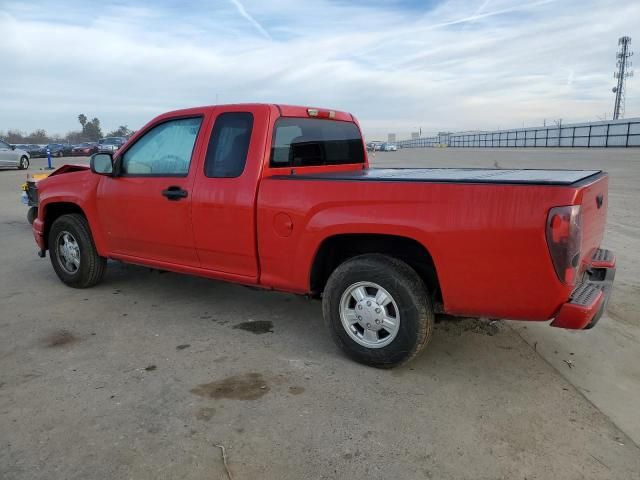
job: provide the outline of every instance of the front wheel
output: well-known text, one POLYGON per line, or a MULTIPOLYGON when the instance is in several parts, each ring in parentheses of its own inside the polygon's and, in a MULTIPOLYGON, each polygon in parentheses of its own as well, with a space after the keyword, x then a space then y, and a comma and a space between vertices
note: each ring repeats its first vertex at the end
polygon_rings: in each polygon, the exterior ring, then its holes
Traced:
POLYGON ((28 157, 24 156, 22 156, 19 161, 18 168, 22 170, 27 169, 29 166, 29 161, 28 157))
POLYGON ((100 282, 106 270, 106 259, 100 256, 96 250, 87 220, 82 214, 66 214, 56 219, 51 227, 48 237, 48 246, 52 265, 60 280, 67 285, 76 288, 88 288, 100 282))
POLYGON ((361 363, 380 368, 391 368, 404 364, 419 354, 427 344, 432 334, 434 322, 434 312, 428 292, 422 280, 410 266, 395 258, 377 254, 366 254, 349 259, 338 267, 329 278, 323 296, 323 316, 337 345, 351 358, 361 363))

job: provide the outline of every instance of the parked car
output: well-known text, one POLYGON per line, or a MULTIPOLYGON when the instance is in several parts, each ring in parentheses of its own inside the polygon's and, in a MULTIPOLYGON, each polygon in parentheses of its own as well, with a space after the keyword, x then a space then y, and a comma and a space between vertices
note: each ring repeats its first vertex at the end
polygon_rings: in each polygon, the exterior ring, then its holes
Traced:
POLYGON ((102 280, 109 258, 156 268, 321 298, 323 315, 337 345, 356 361, 386 369, 404 363, 422 351, 432 335, 436 310, 453 315, 544 321, 561 328, 582 329, 594 327, 607 305, 615 272, 614 253, 600 248, 604 232, 608 202, 608 175, 600 170, 522 170, 434 168, 410 169, 370 168, 358 124, 351 114, 314 108, 279 105, 247 104, 186 109, 163 114, 144 126, 119 152, 93 155, 90 166, 66 165, 37 183, 38 214, 32 228, 41 257, 49 253, 52 265, 61 282, 76 288, 91 287, 102 280))
POLYGON ((106 137, 98 141, 98 152, 114 153, 127 142, 125 137, 106 137))
POLYGON ((384 151, 393 152, 397 151, 397 148, 395 144, 386 143, 385 146, 384 151))
POLYGON ((72 150, 72 156, 89 156, 93 154, 98 152, 98 142, 85 142, 75 146, 72 150))
POLYGON ((51 143, 53 144, 48 144, 45 148, 45 156, 46 154, 46 150, 50 150, 49 151, 52 157, 70 156, 72 152, 73 146, 69 144, 51 143))
POLYGON ((30 161, 30 156, 28 152, 24 150, 11 145, 4 141, 0 140, 0 167, 16 167, 19 169, 28 169, 30 161))
POLYGON ((42 157, 46 156, 46 148, 42 146, 35 144, 24 144, 17 147, 28 152, 31 158, 35 158, 42 157))

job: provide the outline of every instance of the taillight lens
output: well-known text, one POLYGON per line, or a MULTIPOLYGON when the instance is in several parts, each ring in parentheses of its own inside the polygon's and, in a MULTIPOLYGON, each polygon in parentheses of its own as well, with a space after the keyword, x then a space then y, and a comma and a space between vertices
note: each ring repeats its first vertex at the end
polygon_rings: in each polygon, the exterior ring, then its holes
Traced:
POLYGON ((546 233, 547 242, 554 267, 557 275, 560 280, 566 284, 571 285, 575 285, 577 277, 580 258, 582 238, 582 220, 581 209, 579 205, 556 207, 551 209, 548 215, 546 233))

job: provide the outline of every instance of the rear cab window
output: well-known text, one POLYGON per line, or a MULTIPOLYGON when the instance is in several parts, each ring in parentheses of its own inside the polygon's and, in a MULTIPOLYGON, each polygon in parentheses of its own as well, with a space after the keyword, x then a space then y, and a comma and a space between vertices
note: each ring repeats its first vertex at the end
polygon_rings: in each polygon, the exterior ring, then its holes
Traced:
POLYGON ((243 173, 246 163, 252 133, 254 118, 251 112, 223 112, 216 119, 210 139, 205 160, 205 176, 211 178, 233 178, 238 177, 243 173))
POLYGON ((282 117, 275 122, 270 161, 270 167, 295 167, 361 164, 365 163, 365 153, 360 132, 356 124, 344 121, 312 118, 282 117))

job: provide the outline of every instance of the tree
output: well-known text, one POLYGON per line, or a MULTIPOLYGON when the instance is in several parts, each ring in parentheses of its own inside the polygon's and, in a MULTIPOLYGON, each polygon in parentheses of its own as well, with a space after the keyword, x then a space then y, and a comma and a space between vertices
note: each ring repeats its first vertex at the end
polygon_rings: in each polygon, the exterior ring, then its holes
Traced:
POLYGON ((84 131, 85 136, 88 140, 92 141, 96 141, 103 137, 99 119, 94 117, 91 121, 89 121, 85 124, 84 131))
POLYGON ((87 117, 83 114, 79 114, 78 116, 78 120, 82 127, 82 131, 84 134, 85 130, 85 126, 87 122, 87 117))
POLYGON ((109 137, 116 136, 127 137, 133 134, 134 133, 133 131, 129 129, 127 125, 122 125, 117 128, 117 129, 110 132, 105 136, 109 137))
POLYGON ((13 144, 24 143, 25 139, 25 134, 22 132, 16 129, 9 129, 6 134, 6 136, 3 136, 7 142, 13 144))
POLYGON ((26 138, 25 141, 29 143, 42 144, 49 143, 50 138, 48 137, 47 132, 43 129, 37 129, 29 134, 26 138))
POLYGON ((65 141, 68 143, 74 144, 78 144, 83 142, 86 141, 85 135, 83 132, 79 131, 69 131, 64 137, 65 141))

